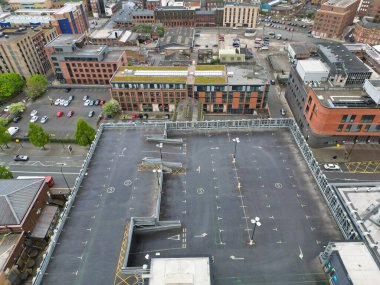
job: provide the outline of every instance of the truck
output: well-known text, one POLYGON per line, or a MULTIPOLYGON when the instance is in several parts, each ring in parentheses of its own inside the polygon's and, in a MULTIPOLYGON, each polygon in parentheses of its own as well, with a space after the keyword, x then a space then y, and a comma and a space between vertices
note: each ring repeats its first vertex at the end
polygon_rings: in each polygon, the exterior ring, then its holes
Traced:
POLYGON ((49 187, 52 187, 54 184, 54 178, 53 180, 52 176, 18 176, 16 179, 24 180, 29 179, 45 179, 45 180, 49 187))

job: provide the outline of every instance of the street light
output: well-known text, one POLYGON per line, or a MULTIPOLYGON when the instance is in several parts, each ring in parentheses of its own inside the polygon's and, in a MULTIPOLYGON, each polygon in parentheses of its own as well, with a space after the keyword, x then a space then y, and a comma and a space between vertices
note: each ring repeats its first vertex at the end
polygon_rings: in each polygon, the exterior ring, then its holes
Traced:
POLYGON ((233 159, 233 163, 235 163, 236 159, 237 144, 240 143, 240 139, 238 137, 231 140, 234 142, 235 142, 234 149, 233 159))
POLYGON ((56 163, 56 164, 61 166, 60 170, 61 174, 62 175, 67 187, 71 193, 71 190, 65 176, 63 172, 63 166, 67 165, 64 163, 56 163))
POLYGON ((158 147, 160 151, 160 155, 161 161, 162 163, 162 153, 163 143, 160 143, 155 146, 158 147))
POLYGON ((156 174, 157 181, 158 189, 160 189, 160 186, 159 173, 161 173, 161 169, 153 169, 153 173, 157 173, 156 174))
POLYGON ((252 235, 250 237, 249 245, 253 246, 252 245, 254 244, 253 239, 256 227, 256 226, 260 227, 261 225, 260 218, 258 217, 253 218, 255 219, 251 219, 251 223, 254 224, 253 231, 252 230, 252 235))

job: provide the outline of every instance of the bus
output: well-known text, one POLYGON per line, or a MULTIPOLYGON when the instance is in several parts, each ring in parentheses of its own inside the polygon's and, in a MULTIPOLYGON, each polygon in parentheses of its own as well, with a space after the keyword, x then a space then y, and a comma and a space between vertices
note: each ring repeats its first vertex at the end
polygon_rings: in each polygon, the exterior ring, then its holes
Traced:
POLYGON ((54 184, 54 178, 53 180, 52 176, 19 176, 16 178, 21 180, 30 179, 45 179, 45 180, 49 187, 52 187, 54 184))

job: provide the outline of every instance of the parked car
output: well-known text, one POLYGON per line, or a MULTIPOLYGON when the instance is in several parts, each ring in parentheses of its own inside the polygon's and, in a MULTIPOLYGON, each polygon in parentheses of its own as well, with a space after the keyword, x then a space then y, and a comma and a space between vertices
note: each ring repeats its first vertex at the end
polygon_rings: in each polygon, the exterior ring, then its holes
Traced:
POLYGON ((100 102, 97 98, 94 103, 95 106, 98 106, 100 102))
POLYGON ((37 115, 38 111, 37 110, 33 110, 30 115, 32 116, 32 117, 37 115))
POLYGON ((9 127, 7 131, 8 131, 8 133, 12 136, 18 132, 19 131, 19 127, 9 127))
POLYGON ((99 104, 102 105, 104 105, 105 102, 106 101, 101 99, 99 104))
POLYGON ((14 157, 14 161, 28 161, 29 159, 29 157, 25 155, 17 155, 14 157))
POLYGON ((91 100, 88 100, 88 99, 84 102, 84 106, 89 106, 91 100))
POLYGON ((74 113, 75 112, 71 110, 71 111, 68 112, 67 117, 72 117, 74 113))
POLYGON ((13 118, 13 122, 16 123, 17 123, 23 118, 21 116, 17 116, 13 118))
POLYGON ((4 112, 9 112, 9 106, 7 106, 4 108, 4 112))
POLYGON ((68 99, 70 101, 74 100, 75 97, 72 95, 70 95, 68 99))
POLYGON ((62 117, 64 113, 62 111, 58 111, 56 114, 57 117, 62 117))
POLYGON ((325 170, 340 170, 340 169, 339 165, 335 164, 324 164, 323 166, 325 170))
POLYGON ((32 118, 31 116, 30 122, 36 122, 37 121, 39 117, 37 116, 33 116, 32 118))
POLYGON ((275 85, 276 84, 275 80, 270 80, 271 85, 275 85))
POLYGON ((93 117, 94 115, 94 111, 90 111, 88 114, 88 117, 93 117))
POLYGON ((48 116, 44 116, 42 117, 40 122, 43 124, 47 122, 48 118, 48 116))
POLYGON ((69 106, 69 105, 71 101, 67 100, 63 100, 63 106, 65 107, 69 106))
POLYGON ((54 102, 55 107, 56 106, 60 105, 61 101, 61 99, 56 99, 54 102))
POLYGON ((137 118, 137 114, 132 114, 132 119, 136 119, 137 118))
POLYGON ((86 95, 83 97, 83 101, 85 101, 89 99, 89 97, 90 96, 86 95))
POLYGON ((66 88, 65 91, 67 93, 69 93, 71 90, 71 88, 66 88))
POLYGON ((94 101, 96 100, 89 100, 90 102, 89 101, 89 106, 93 106, 94 105, 94 101))

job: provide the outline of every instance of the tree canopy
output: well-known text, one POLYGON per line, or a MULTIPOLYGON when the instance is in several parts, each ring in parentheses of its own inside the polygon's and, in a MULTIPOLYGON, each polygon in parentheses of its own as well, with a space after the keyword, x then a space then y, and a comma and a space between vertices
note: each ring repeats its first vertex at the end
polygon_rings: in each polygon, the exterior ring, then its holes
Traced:
POLYGON ((9 105, 9 113, 13 115, 14 114, 20 113, 24 111, 26 108, 25 103, 21 102, 17 102, 19 103, 14 103, 9 105))
POLYGON ((102 106, 102 110, 104 114, 113 116, 114 115, 118 113, 121 109, 119 104, 116 100, 112 99, 111 100, 107 102, 102 106))
POLYGON ((84 119, 80 118, 77 121, 77 129, 74 135, 74 137, 77 143, 82 146, 87 146, 91 144, 95 137, 96 133, 95 129, 88 124, 84 119))
POLYGON ((37 147, 41 147, 44 149, 45 149, 45 145, 49 142, 49 134, 45 132, 43 128, 35 123, 31 122, 28 124, 29 128, 29 140, 33 145, 37 147))
POLYGON ((30 99, 35 100, 46 92, 48 84, 48 81, 43 76, 39 74, 35 74, 27 80, 26 84, 26 88, 25 91, 30 99))
POLYGON ((7 145, 11 140, 11 136, 7 130, 7 128, 1 125, 0 126, 0 144, 2 145, 4 144, 8 149, 8 145, 7 145))
POLYGON ((20 92, 23 88, 25 84, 25 83, 21 76, 16 73, 3 73, 1 74, 0 75, 0 99, 3 99, 11 96, 20 92))
POLYGON ((1 167, 0 165, 0 179, 11 179, 13 178, 13 174, 6 166, 2 165, 1 167))

